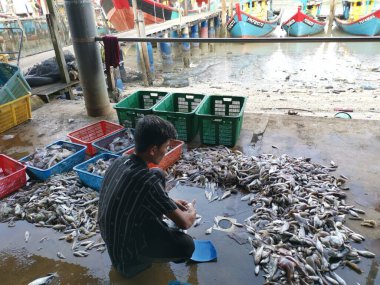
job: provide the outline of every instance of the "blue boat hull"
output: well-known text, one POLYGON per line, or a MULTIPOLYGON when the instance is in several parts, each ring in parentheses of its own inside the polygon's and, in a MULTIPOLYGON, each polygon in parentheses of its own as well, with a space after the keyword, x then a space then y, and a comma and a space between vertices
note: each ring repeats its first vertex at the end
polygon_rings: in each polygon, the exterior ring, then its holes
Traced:
POLYGON ((338 27, 345 32, 351 34, 356 35, 371 36, 380 35, 380 10, 376 11, 357 20, 358 21, 350 22, 343 19, 339 16, 335 18, 335 22, 338 27))
POLYGON ((267 35, 273 31, 278 25, 281 19, 282 15, 282 9, 278 16, 274 20, 270 21, 264 21, 254 17, 242 12, 241 15, 241 20, 239 21, 238 15, 235 13, 234 15, 227 24, 227 28, 232 38, 242 38, 259 37, 267 35))
POLYGON ((288 20, 282 24, 281 28, 284 29, 289 36, 306 36, 315 34, 319 33, 323 31, 326 24, 326 22, 324 21, 319 21, 309 16, 308 16, 299 10, 299 11, 288 20))

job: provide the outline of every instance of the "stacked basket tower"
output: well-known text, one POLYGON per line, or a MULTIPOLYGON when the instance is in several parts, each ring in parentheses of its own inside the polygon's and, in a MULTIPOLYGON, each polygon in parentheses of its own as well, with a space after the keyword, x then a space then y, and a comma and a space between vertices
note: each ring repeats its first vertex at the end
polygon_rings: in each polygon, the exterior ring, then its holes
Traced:
POLYGON ((5 63, 0 63, 0 133, 1 133, 17 125, 30 119, 31 118, 30 87, 24 78, 19 68, 19 67, 5 63))

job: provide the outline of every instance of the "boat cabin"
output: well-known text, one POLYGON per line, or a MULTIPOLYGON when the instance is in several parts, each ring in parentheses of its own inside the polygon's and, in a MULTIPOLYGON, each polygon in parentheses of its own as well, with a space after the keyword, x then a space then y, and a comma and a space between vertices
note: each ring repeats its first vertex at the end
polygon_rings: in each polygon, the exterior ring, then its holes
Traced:
POLYGON ((241 6, 243 11, 248 14, 252 15, 252 16, 261 20, 267 20, 268 18, 268 6, 270 9, 271 5, 271 1, 267 0, 250 0, 252 1, 248 1, 242 2, 241 6))
POLYGON ((372 12, 374 8, 374 0, 346 0, 348 1, 343 1, 343 18, 352 21, 356 21, 360 18, 372 12))
POLYGON ((312 17, 318 17, 320 14, 321 7, 322 3, 322 1, 317 1, 313 0, 311 1, 306 1, 308 2, 304 3, 303 8, 304 13, 312 17))

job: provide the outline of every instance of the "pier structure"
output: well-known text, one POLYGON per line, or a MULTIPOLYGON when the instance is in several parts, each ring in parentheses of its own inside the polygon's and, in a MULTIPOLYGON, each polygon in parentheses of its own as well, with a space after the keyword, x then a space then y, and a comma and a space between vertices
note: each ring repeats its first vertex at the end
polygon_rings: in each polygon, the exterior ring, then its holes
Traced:
MULTIPOLYGON (((214 23, 220 19, 221 10, 217 10, 210 12, 205 12, 193 15, 181 17, 177 19, 165 21, 164 23, 154 24, 145 26, 145 38, 167 38, 169 34, 171 38, 199 38, 199 30, 201 30, 201 37, 205 38, 212 37, 216 37, 215 32, 214 23), (210 26, 212 30, 208 30, 210 26)), ((166 69, 170 69, 170 65, 173 64, 173 57, 176 58, 182 57, 184 63, 184 67, 190 67, 190 59, 191 49, 195 49, 199 50, 199 43, 195 43, 191 44, 187 42, 183 42, 182 44, 176 43, 165 43, 161 42, 157 47, 158 47, 163 60, 164 68, 166 69)), ((134 29, 116 34, 117 38, 132 38, 139 37, 138 31, 134 29)), ((150 65, 154 64, 153 59, 150 55, 149 57, 150 65)), ((206 51, 209 44, 204 44, 204 50, 206 51)))

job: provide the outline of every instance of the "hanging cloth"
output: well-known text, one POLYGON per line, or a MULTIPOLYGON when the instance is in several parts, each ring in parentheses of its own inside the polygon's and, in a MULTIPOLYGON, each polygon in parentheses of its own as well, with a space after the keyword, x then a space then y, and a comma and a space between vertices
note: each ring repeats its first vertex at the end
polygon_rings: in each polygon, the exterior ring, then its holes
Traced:
POLYGON ((122 9, 126 8, 126 9, 130 8, 130 5, 128 0, 112 0, 113 3, 115 8, 118 9, 122 9))
POLYGON ((118 38, 114 36, 104 36, 102 39, 104 44, 105 54, 105 59, 106 69, 108 73, 110 69, 110 66, 113 66, 115 68, 119 66, 120 62, 120 49, 118 41, 118 38))

